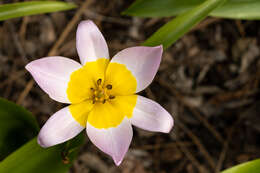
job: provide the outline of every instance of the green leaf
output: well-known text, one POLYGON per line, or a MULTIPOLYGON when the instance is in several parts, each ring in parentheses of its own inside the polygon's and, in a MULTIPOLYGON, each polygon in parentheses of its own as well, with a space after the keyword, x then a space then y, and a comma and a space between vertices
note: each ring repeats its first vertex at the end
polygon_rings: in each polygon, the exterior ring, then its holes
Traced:
POLYGON ((39 128, 37 123, 35 119, 32 114, 24 109, 24 108, 2 98, 0 98, 0 160, 1 160, 13 151, 34 137, 38 132, 39 128))
POLYGON ((195 25, 205 18, 209 13, 220 5, 226 1, 224 0, 207 0, 207 1, 189 11, 182 14, 177 17, 161 27, 149 38, 145 41, 143 45, 148 46, 154 46, 162 44, 164 48, 165 49, 166 49, 187 32, 195 25))
MULTIPOLYGON (((175 16, 187 11, 204 2, 206 0, 187 0, 183 1, 177 0, 137 0, 126 10, 122 14, 134 16, 145 17, 164 17, 175 16)), ((210 16, 227 18, 236 19, 260 19, 260 0, 229 0, 224 4, 210 13, 210 16)))
POLYGON ((260 1, 258 0, 232 0, 227 3, 219 8, 215 10, 210 14, 211 16, 227 18, 236 19, 255 20, 260 19, 260 1))
POLYGON ((122 14, 126 15, 144 17, 162 17, 175 16, 179 14, 187 11, 204 2, 206 0, 137 0, 126 10, 125 10, 122 14))
POLYGON ((77 7, 72 3, 70 3, 55 1, 31 1, 29 2, 23 2, 8 4, 0 5, 0 21, 6 20, 9 19, 14 18, 31 15, 60 11, 72 9, 77 7))
POLYGON ((35 138, 30 141, 22 147, 10 155, 4 160, 0 164, 0 172, 3 173, 66 173, 71 165, 73 160, 76 156, 78 152, 79 148, 78 146, 82 144, 84 135, 80 134, 75 138, 67 143, 68 144, 63 144, 45 149, 40 147, 37 143, 37 139, 35 138), (63 153, 68 153, 69 164, 65 164, 62 157, 63 153))
POLYGON ((260 172, 260 159, 257 159, 255 160, 243 163, 238 165, 225 170, 220 173, 256 173, 260 172))

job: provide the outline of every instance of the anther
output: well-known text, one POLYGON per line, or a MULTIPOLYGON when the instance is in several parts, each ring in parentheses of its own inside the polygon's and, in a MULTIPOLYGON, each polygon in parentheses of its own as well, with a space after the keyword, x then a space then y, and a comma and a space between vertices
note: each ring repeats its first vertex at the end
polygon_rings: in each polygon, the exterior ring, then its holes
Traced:
POLYGON ((91 87, 90 89, 91 91, 95 91, 95 89, 91 87))
POLYGON ((110 94, 109 99, 114 99, 116 97, 112 95, 111 96, 110 94))
POLYGON ((110 84, 106 85, 106 88, 109 90, 113 89, 112 88, 112 86, 113 85, 110 84))
POLYGON ((101 78, 97 80, 97 85, 100 85, 102 83, 102 79, 101 78))
POLYGON ((102 103, 105 104, 106 100, 104 99, 102 103))

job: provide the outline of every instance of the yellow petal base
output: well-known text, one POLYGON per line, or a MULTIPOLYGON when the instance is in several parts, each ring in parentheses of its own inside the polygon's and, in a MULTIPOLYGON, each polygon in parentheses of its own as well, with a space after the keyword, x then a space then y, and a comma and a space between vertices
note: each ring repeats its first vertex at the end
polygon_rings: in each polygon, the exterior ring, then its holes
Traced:
POLYGON ((105 129, 118 126, 126 115, 129 119, 132 115, 133 111, 137 101, 137 95, 134 95, 137 86, 137 82, 135 78, 125 65, 117 63, 109 63, 109 60, 102 58, 96 61, 87 63, 81 68, 72 73, 70 80, 68 84, 67 93, 69 100, 73 103, 69 107, 71 113, 75 120, 84 127, 86 126, 87 122, 96 128, 100 129, 104 128, 105 129))

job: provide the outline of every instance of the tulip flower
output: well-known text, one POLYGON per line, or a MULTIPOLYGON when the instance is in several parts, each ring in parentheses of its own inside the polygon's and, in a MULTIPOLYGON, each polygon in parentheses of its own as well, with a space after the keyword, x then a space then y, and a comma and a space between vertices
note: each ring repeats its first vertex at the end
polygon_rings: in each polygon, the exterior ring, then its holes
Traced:
POLYGON ((133 134, 132 125, 149 131, 169 133, 173 125, 173 118, 168 112, 157 103, 147 98, 136 94, 146 88, 153 80, 160 64, 163 50, 162 46, 152 47, 146 47, 142 46, 126 48, 118 53, 110 60, 107 44, 103 36, 95 24, 89 20, 80 23, 77 29, 76 38, 76 46, 81 64, 71 59, 59 56, 46 57, 33 61, 26 65, 26 68, 31 74, 39 86, 54 100, 63 103, 70 104, 52 115, 41 129, 38 138, 39 145, 43 147, 48 147, 62 143, 74 137, 85 129, 90 140, 101 150, 112 157, 117 166, 121 163, 128 149, 132 139, 133 134))

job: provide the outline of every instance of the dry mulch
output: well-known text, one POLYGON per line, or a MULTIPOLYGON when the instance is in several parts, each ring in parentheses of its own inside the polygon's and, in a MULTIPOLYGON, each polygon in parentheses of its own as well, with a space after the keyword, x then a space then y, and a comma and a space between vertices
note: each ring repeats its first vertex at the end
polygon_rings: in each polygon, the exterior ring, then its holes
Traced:
MULTIPOLYGON (((184 172, 195 173, 217 172, 233 165, 260 157, 260 119, 258 114, 260 110, 259 91, 260 67, 260 53, 259 44, 260 38, 259 21, 245 21, 208 18, 183 37, 164 53, 160 69, 153 83, 141 94, 158 102, 172 114, 175 120, 175 126, 169 134, 153 133, 134 128, 134 137, 129 150, 122 164, 118 168, 114 165, 111 159, 100 151, 86 138, 86 142, 72 168, 71 173, 109 172, 114 173, 164 173, 169 172, 180 173, 184 172)), ((14 19, 0 23, 0 96, 22 105, 33 113, 41 125, 55 112, 65 106, 52 100, 36 85, 24 67, 30 61, 50 55, 59 55, 72 58, 78 61, 75 45, 75 33, 76 27, 80 20, 91 19, 97 24, 108 42, 112 58, 115 53, 127 47, 139 45, 163 24, 170 19, 146 19, 121 16, 120 14, 131 2, 111 0, 97 1, 70 0, 80 5, 78 9, 64 12, 26 17, 18 19, 14 19)))

